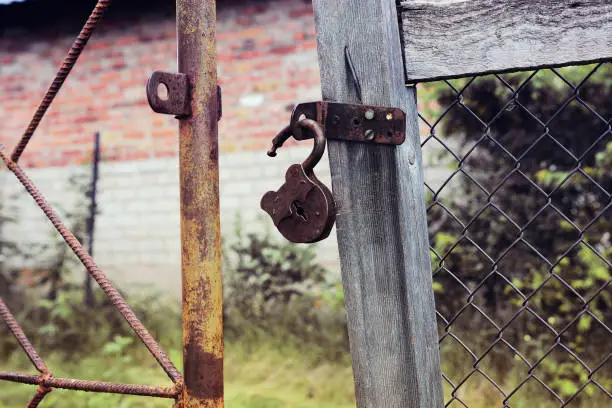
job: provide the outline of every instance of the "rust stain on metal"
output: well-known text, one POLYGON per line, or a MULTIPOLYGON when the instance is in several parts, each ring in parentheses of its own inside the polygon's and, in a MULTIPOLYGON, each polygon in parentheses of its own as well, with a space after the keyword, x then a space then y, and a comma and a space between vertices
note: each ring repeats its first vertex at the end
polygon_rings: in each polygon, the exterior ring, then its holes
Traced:
POLYGON ((181 402, 184 408, 197 407, 223 407, 223 348, 220 215, 219 210, 219 184, 217 124, 219 115, 215 47, 216 1, 201 0, 177 0, 177 23, 179 72, 187 74, 190 82, 192 116, 181 119, 179 148, 181 189, 181 223, 183 302, 183 334, 185 379, 181 402))
POLYGON ((185 378, 189 380, 184 385, 190 390, 192 395, 202 399, 215 399, 223 397, 223 378, 218 376, 208 375, 206 374, 222 371, 223 360, 217 357, 217 355, 212 353, 202 353, 201 348, 197 345, 187 344, 185 347, 187 353, 193 357, 192 361, 185 365, 185 378), (190 363, 197 361, 198 367, 190 363))

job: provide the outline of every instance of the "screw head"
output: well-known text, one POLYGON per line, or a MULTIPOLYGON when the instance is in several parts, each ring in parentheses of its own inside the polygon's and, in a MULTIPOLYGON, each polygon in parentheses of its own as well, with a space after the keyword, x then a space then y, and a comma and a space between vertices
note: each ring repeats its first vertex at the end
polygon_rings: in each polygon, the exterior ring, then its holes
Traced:
POLYGON ((375 135, 373 130, 371 129, 367 129, 364 134, 365 140, 370 141, 374 139, 375 135))
POLYGON ((369 109, 365 112, 365 117, 367 120, 371 120, 374 119, 375 115, 375 112, 373 110, 369 109))

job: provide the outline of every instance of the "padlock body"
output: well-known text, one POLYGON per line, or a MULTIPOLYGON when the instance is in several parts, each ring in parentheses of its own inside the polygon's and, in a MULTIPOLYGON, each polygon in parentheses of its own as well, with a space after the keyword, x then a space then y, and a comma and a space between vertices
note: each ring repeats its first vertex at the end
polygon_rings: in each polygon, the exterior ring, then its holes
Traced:
POLYGON ((277 192, 267 192, 262 199, 261 206, 272 218, 278 229, 285 238, 292 242, 299 243, 310 243, 320 241, 328 236, 335 221, 335 206, 331 192, 316 177, 313 173, 307 174, 301 165, 295 164, 288 169, 285 183, 277 192))

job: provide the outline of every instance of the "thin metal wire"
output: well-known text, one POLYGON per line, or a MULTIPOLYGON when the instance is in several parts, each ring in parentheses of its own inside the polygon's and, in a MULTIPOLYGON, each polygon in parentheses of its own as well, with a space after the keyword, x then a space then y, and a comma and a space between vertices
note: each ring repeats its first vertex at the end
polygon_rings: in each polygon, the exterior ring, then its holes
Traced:
POLYGON ((42 402, 46 395, 48 395, 53 389, 48 385, 48 381, 53 378, 51 372, 47 372, 42 374, 39 378, 39 386, 35 393, 35 394, 28 404, 28 408, 35 408, 42 402))
POLYGON ((7 325, 34 365, 42 374, 38 376, 12 372, 0 371, 0 380, 17 382, 40 386, 27 406, 36 408, 47 394, 51 392, 53 387, 58 388, 86 391, 136 395, 166 398, 177 398, 182 385, 178 384, 174 387, 165 387, 112 383, 71 379, 53 378, 52 374, 38 354, 31 343, 2 299, 0 297, 0 317, 7 325))
MULTIPOLYGON (((603 64, 597 64, 576 84, 564 77, 560 70, 549 71, 568 88, 568 95, 546 119, 533 112, 525 91, 543 70, 523 74, 523 79, 515 85, 503 75, 465 78, 462 87, 445 80, 436 86, 446 85, 445 106, 436 106, 433 114, 419 113, 420 120, 427 133, 422 140, 422 148, 433 148, 437 157, 442 157, 453 164, 450 174, 441 180, 430 180, 426 171, 426 189, 429 193, 427 208, 432 239, 431 254, 434 261, 434 281, 458 294, 454 308, 447 306, 441 295, 437 300, 440 347, 451 347, 453 353, 465 353, 462 367, 444 364, 443 380, 447 387, 446 406, 473 407, 469 392, 482 394, 483 390, 473 388, 472 380, 487 384, 500 407, 511 407, 516 396, 539 385, 541 397, 560 407, 587 401, 594 389, 612 401, 612 379, 609 365, 612 349, 603 347, 589 351, 601 354, 586 361, 574 345, 577 334, 572 331, 583 317, 590 319, 603 337, 599 342, 605 344, 612 340, 612 329, 602 315, 596 312, 595 302, 612 289, 612 278, 583 293, 574 287, 575 282, 567 280, 559 268, 581 248, 590 251, 611 273, 612 263, 601 245, 589 242, 589 232, 602 220, 609 221, 612 204, 612 186, 598 181, 585 163, 586 158, 601 150, 601 143, 612 143, 611 118, 605 117, 582 97, 581 91, 603 64), (568 120, 563 116, 572 103, 577 103, 603 128, 601 134, 589 135, 591 141, 582 153, 570 150, 556 137, 555 122, 568 120), (571 165, 549 192, 533 180, 524 164, 539 143, 547 143, 565 154, 571 165), (539 134, 520 151, 510 151, 495 135, 494 128, 504 115, 515 108, 539 126, 539 134), (566 188, 579 175, 601 198, 601 206, 581 224, 558 203, 566 188), (554 253, 545 252, 531 240, 541 227, 540 218, 550 213, 565 224, 572 235, 567 245, 554 253), (526 272, 509 270, 503 263, 522 247, 545 268, 546 273, 542 280, 528 290, 510 277, 526 272), (530 214, 527 205, 519 219, 499 202, 502 190, 517 177, 540 203, 530 214), (542 291, 555 284, 567 299, 572 314, 557 328, 546 315, 556 310, 542 310, 538 304, 542 291), (498 83, 497 99, 505 99, 495 112, 486 114, 469 104, 467 94, 484 80, 498 83), (477 233, 483 229, 477 224, 493 211, 505 234, 513 237, 501 251, 491 254, 477 233), (463 123, 472 122, 482 130, 468 147, 457 146, 451 135, 443 136, 445 123, 460 116, 463 123), (561 353, 575 364, 575 369, 585 373, 584 377, 576 376, 570 381, 573 391, 562 390, 556 382, 562 374, 545 370, 545 365, 561 353), (523 377, 511 381, 497 381, 491 360, 500 354, 502 349, 516 373, 524 372, 523 377), (548 336, 549 344, 542 343, 537 354, 527 347, 534 332, 521 322, 531 318, 542 336, 548 336), (478 301, 487 291, 487 285, 493 280, 499 281, 504 288, 496 297, 497 306, 492 308, 478 301), (495 151, 493 159, 508 163, 493 170, 476 157, 485 144, 495 151), (458 181, 471 189, 469 211, 461 211, 460 202, 467 199, 453 187, 458 181), (457 260, 470 258, 469 267, 483 270, 479 277, 470 276, 471 271, 457 269, 457 260), (445 233, 448 243, 439 249, 435 247, 437 233, 445 233), (482 329, 462 330, 465 318, 477 323, 482 329)), ((550 161, 545 168, 554 171, 556 163, 550 161)), ((512 370, 505 366, 505 373, 509 376, 512 370)), ((491 230, 490 240, 498 236, 491 230)))

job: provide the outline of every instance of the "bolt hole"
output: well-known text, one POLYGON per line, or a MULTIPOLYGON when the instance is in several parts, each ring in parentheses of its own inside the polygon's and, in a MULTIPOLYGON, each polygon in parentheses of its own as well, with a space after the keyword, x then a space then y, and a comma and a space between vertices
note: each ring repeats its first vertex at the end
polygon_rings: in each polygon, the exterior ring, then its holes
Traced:
POLYGON ((157 91, 158 97, 163 101, 167 101, 169 97, 169 91, 168 87, 165 83, 161 82, 158 84, 157 91))
POLYGON ((354 118, 352 121, 352 122, 354 126, 358 126, 362 123, 361 122, 359 118, 354 118))
POLYGON ((298 201, 293 201, 292 204, 292 208, 298 217, 300 217, 304 222, 305 220, 306 223, 307 219, 304 209, 300 204, 298 201))
POLYGON ((387 132, 387 136, 391 138, 392 137, 394 136, 394 132, 392 130, 388 130, 387 132))

